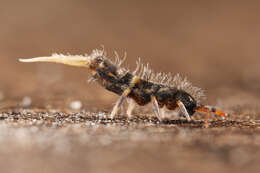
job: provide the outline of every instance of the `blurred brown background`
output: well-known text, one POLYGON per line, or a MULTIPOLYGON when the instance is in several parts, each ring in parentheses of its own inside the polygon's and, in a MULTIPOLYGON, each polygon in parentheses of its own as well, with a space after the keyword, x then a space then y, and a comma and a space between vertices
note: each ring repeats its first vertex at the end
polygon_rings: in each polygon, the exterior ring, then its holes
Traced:
POLYGON ((39 101, 53 97, 58 100, 70 97, 83 100, 87 102, 85 106, 93 107, 96 102, 103 103, 108 107, 112 107, 111 98, 115 100, 117 96, 104 90, 96 84, 87 84, 87 69, 75 68, 52 64, 23 64, 18 62, 18 58, 27 58, 48 55, 54 52, 61 53, 80 54, 89 53, 94 49, 104 45, 109 55, 113 57, 113 50, 118 51, 122 55, 126 51, 128 55, 126 65, 134 70, 136 58, 141 57, 144 62, 149 62, 156 71, 162 71, 176 73, 178 72, 187 77, 194 85, 199 86, 206 90, 210 104, 215 104, 217 99, 225 100, 227 97, 234 96, 238 98, 243 97, 252 97, 258 99, 260 86, 259 81, 259 74, 260 52, 258 47, 260 42, 260 24, 259 20, 260 10, 260 1, 254 1, 132 1, 79 1, 65 0, 37 1, 30 0, 26 1, 0 1, 0 18, 1 22, 0 35, 0 58, 1 62, 0 75, 0 90, 7 97, 16 98, 27 96, 39 101))
POLYGON ((37 113, 37 109, 19 109, 17 114, 13 108, 7 113, 1 113, 0 134, 0 162, 1 172, 87 172, 170 172, 174 171, 185 172, 255 172, 259 170, 260 146, 259 120, 260 82, 259 78, 260 48, 260 1, 228 1, 191 0, 175 1, 137 1, 110 0, 105 1, 69 0, 14 0, 6 1, 0 0, 0 108, 2 103, 22 102, 32 106, 27 108, 55 108, 51 113, 37 113), (225 111, 233 114, 229 120, 252 122, 255 127, 239 126, 204 129, 161 124, 141 123, 130 123, 129 125, 113 124, 104 125, 89 121, 78 122, 79 114, 60 114, 59 108, 67 108, 71 100, 80 100, 86 110, 95 109, 99 111, 111 109, 118 96, 105 90, 95 83, 87 84, 88 73, 86 69, 46 63, 25 64, 18 62, 18 58, 27 58, 50 55, 55 52, 60 53, 80 54, 89 53, 96 48, 101 48, 102 44, 112 58, 114 49, 121 55, 126 51, 128 55, 125 65, 134 70, 136 61, 140 56, 144 62, 149 62, 155 71, 179 73, 188 78, 195 85, 205 89, 208 97, 207 103, 219 106, 225 111), (49 118, 54 122, 50 126, 49 118))

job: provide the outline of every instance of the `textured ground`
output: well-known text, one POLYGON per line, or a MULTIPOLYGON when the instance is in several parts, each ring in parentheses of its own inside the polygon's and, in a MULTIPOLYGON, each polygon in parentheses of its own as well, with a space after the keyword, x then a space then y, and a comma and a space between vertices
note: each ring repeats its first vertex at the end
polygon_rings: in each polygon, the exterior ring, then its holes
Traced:
POLYGON ((225 120, 212 118, 209 128, 204 128, 204 122, 199 115, 193 121, 189 122, 185 120, 166 120, 160 123, 156 118, 143 114, 137 115, 130 119, 123 117, 119 117, 115 119, 110 119, 106 118, 108 112, 79 112, 39 109, 29 109, 13 108, 11 109, 5 109, 0 115, 1 122, 0 127, 0 139, 1 169, 6 171, 15 172, 69 172, 76 171, 83 172, 87 171, 92 172, 142 172, 146 171, 151 172, 156 172, 160 171, 167 172, 177 171, 181 172, 194 171, 204 172, 208 171, 213 172, 228 172, 232 171, 241 172, 253 172, 259 168, 260 150, 260 121, 254 119, 246 120, 242 120, 233 115, 225 120))

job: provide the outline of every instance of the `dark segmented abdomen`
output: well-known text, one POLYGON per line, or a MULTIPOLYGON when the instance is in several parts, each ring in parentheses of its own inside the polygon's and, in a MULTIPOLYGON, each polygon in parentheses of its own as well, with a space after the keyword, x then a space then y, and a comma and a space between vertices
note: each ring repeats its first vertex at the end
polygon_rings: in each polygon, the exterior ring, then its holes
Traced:
POLYGON ((142 105, 144 105, 150 102, 151 100, 151 96, 159 89, 159 85, 155 84, 152 83, 144 80, 140 80, 131 90, 131 94, 130 92, 129 97, 135 100, 137 104, 142 105))
MULTIPOLYGON (((162 107, 166 105, 168 109, 175 109, 176 105, 176 101, 174 99, 174 95, 178 90, 174 88, 170 88, 162 85, 152 83, 148 81, 140 79, 134 86, 131 90, 130 94, 127 96, 135 100, 136 103, 142 106, 147 104, 152 101, 151 100, 151 96, 155 96, 157 101, 158 101, 159 106, 162 107)), ((123 75, 123 76, 112 70, 110 70, 114 68, 104 66, 104 68, 100 68, 96 70, 98 72, 97 73, 95 77, 97 80, 99 84, 100 84, 108 90, 119 95, 122 95, 123 91, 130 87, 132 80, 135 76, 128 72, 123 75)))

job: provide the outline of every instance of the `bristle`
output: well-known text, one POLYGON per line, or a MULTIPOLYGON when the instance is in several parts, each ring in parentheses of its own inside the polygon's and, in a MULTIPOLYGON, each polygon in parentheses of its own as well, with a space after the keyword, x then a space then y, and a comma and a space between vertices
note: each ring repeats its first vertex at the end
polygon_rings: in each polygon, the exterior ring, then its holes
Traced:
MULTIPOLYGON (((156 73, 151 69, 148 63, 146 64, 141 63, 140 57, 136 62, 136 69, 131 73, 134 75, 139 77, 144 80, 154 83, 164 85, 171 87, 175 87, 179 89, 183 90, 188 93, 192 96, 198 101, 205 99, 205 95, 203 90, 197 87, 193 86, 191 82, 189 82, 186 78, 182 78, 179 74, 174 75, 170 73, 161 73, 163 72, 156 73)), ((116 55, 115 59, 112 63, 118 68, 118 71, 128 72, 129 70, 126 68, 121 67, 122 63, 125 61, 125 57, 121 60, 119 56, 116 51, 115 54, 116 55)))
POLYGON ((105 58, 106 57, 106 53, 104 49, 100 50, 98 49, 94 49, 91 54, 91 55, 88 56, 92 59, 98 58, 96 57, 101 57, 105 58))
MULTIPOLYGON (((142 64, 140 59, 136 62, 137 66, 136 69, 131 73, 136 76, 142 79, 154 83, 164 85, 171 87, 175 87, 178 89, 184 90, 192 96, 198 101, 205 98, 204 91, 201 89, 192 85, 186 78, 182 78, 179 74, 173 75, 170 73, 156 73, 150 68, 149 64, 142 64)), ((120 58, 117 52, 115 52, 115 59, 116 60, 112 61, 106 57, 106 53, 103 48, 102 50, 97 49, 93 50, 91 54, 82 56, 83 55, 73 55, 53 54, 49 57, 42 57, 27 59, 19 59, 19 61, 24 62, 50 62, 61 63, 69 65, 78 66, 84 66, 88 67, 92 60, 98 57, 102 57, 103 59, 107 60, 113 64, 117 69, 118 74, 122 76, 131 70, 127 68, 121 67, 126 58, 126 53, 123 58, 120 58)))
POLYGON ((185 91, 191 95, 197 100, 199 101, 200 100, 205 99, 205 95, 203 90, 197 87, 193 86, 191 82, 189 82, 186 78, 182 78, 179 74, 174 75, 170 73, 161 73, 163 72, 156 73, 149 67, 149 63, 145 65, 141 63, 140 59, 136 62, 137 66, 136 68, 133 72, 133 74, 139 76, 141 79, 149 81, 155 83, 172 87, 177 87, 175 88, 183 90, 185 91))
MULTIPOLYGON (((124 75, 128 72, 130 71, 126 68, 122 67, 122 65, 126 59, 127 54, 125 53, 123 57, 124 58, 120 58, 119 54, 115 51, 114 50, 115 56, 115 57, 114 61, 113 61, 109 59, 106 60, 108 60, 115 66, 116 66, 118 74, 123 76, 124 75)), ((104 56, 103 58, 105 58, 104 56)))
POLYGON ((185 91, 191 95, 197 100, 201 100, 205 99, 206 96, 205 96, 204 92, 205 91, 200 88, 192 85, 193 84, 186 79, 188 78, 183 78, 178 74, 176 74, 172 79, 170 82, 170 86, 174 86, 177 87, 177 88, 185 91))

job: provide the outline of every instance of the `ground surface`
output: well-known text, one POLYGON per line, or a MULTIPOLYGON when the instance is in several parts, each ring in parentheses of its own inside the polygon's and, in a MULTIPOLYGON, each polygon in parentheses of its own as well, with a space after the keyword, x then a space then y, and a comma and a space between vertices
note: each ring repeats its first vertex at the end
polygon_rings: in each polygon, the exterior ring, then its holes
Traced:
POLYGON ((13 109, 4 109, 0 115, 1 122, 0 127, 0 139, 1 169, 12 172, 60 172, 73 172, 77 171, 82 172, 147 172, 170 172, 174 171, 185 172, 190 171, 209 172, 253 172, 259 169, 260 149, 260 121, 255 119, 245 120, 232 116, 224 120, 216 119, 212 119, 208 128, 204 128, 204 121, 195 119, 190 122, 183 120, 166 120, 162 122, 158 122, 156 118, 141 114, 129 119, 125 117, 120 117, 113 119, 106 118, 107 112, 76 112, 56 110, 11 108, 13 109), (10 164, 15 166, 10 168, 10 164))
POLYGON ((157 172, 185 172, 189 171, 205 173, 212 172, 259 172, 260 148, 260 67, 260 34, 259 11, 260 1, 227 0, 223 1, 209 1, 205 0, 195 1, 137 1, 107 0, 101 1, 48 0, 8 1, 0 0, 0 122, 0 172, 11 173, 24 172, 28 173, 81 172, 157 172), (111 110, 118 97, 94 83, 88 84, 87 69, 46 63, 26 64, 18 62, 18 58, 26 58, 49 55, 54 52, 76 54, 90 53, 94 48, 100 48, 104 45, 109 57, 114 57, 113 50, 117 50, 120 56, 127 52, 126 68, 135 69, 135 62, 140 56, 143 62, 148 62, 155 71, 178 73, 186 77, 196 86, 203 88, 206 92, 207 98, 203 103, 216 106, 231 115, 224 120, 213 116, 209 128, 203 128, 204 115, 195 114, 191 123, 173 116, 171 120, 160 123, 154 118, 149 106, 137 107, 134 113, 135 117, 129 120, 122 116, 111 121, 105 117, 111 110))

